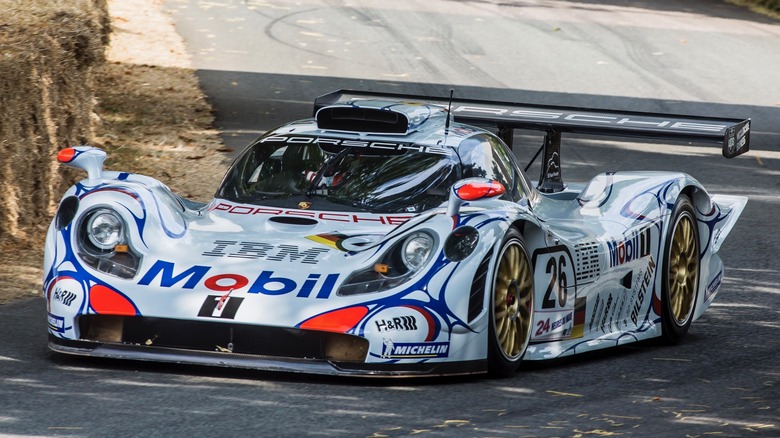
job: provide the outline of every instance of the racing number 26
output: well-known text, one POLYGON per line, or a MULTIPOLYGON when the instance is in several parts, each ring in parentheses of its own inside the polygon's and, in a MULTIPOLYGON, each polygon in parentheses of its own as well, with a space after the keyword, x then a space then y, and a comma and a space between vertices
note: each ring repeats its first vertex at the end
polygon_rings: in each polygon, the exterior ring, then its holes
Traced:
POLYGON ((564 255, 560 255, 557 259, 554 257, 549 257, 546 267, 546 273, 550 274, 550 279, 542 304, 543 309, 556 308, 556 303, 553 294, 553 290, 557 287, 558 306, 564 307, 567 300, 567 276, 565 270, 567 266, 564 255))

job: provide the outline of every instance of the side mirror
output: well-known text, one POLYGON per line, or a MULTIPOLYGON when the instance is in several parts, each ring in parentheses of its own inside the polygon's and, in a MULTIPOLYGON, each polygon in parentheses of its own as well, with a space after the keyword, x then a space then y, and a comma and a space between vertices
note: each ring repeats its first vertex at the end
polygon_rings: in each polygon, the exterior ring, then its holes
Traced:
POLYGON ((450 193, 447 211, 447 216, 454 216, 458 214, 462 205, 467 202, 491 198, 504 194, 506 190, 504 186, 496 180, 492 180, 485 178, 468 178, 459 181, 452 186, 450 193))
POLYGON ((60 150, 57 156, 57 160, 61 163, 70 167, 82 169, 87 171, 89 180, 97 180, 102 177, 103 163, 106 157, 106 153, 102 150, 91 146, 77 146, 60 150))

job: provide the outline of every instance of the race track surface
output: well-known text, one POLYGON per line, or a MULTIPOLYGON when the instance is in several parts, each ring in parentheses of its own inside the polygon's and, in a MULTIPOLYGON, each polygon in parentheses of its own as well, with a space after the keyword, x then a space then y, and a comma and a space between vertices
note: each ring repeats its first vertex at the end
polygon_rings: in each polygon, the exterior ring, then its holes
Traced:
MULTIPOLYGON (((726 266, 726 277, 714 305, 692 327, 684 343, 674 347, 643 343, 553 362, 525 364, 515 376, 498 381, 479 377, 408 380, 341 379, 161 364, 72 358, 50 353, 46 347, 45 303, 41 298, 0 306, 0 436, 410 436, 693 436, 780 436, 780 239, 777 228, 780 205, 780 86, 773 72, 780 71, 780 24, 727 4, 701 0, 671 2, 603 1, 355 1, 165 0, 191 52, 201 84, 215 108, 218 125, 228 146, 239 149, 255 136, 283 122, 310 116, 312 99, 337 87, 446 96, 453 87, 457 96, 534 103, 753 118, 752 152, 730 161, 721 157, 718 147, 636 143, 579 137, 562 148, 563 178, 577 182, 609 170, 680 170, 695 176, 711 193, 749 196, 750 202, 720 252, 726 266)), ((520 132, 514 149, 523 164, 533 155, 540 139, 520 132)), ((538 166, 528 172, 536 179, 538 166)))

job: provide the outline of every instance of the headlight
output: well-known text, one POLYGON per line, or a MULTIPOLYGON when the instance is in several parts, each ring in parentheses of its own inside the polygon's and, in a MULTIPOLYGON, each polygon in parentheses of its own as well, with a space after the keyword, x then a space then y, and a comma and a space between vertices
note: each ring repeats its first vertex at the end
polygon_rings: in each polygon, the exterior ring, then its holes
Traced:
POLYGON ((337 293, 342 296, 385 291, 400 286, 408 281, 428 263, 433 256, 437 243, 433 235, 425 231, 417 231, 391 246, 384 254, 379 261, 370 267, 354 271, 344 282, 337 293))
POLYGON ((90 242, 98 248, 102 250, 111 250, 118 244, 122 242, 123 232, 122 221, 116 214, 108 210, 99 210, 92 215, 89 220, 87 226, 87 232, 90 242))
POLYGON ((141 261, 141 255, 134 250, 127 236, 126 224, 117 212, 105 207, 86 211, 78 225, 78 255, 85 264, 99 271, 118 277, 127 279, 135 276, 141 261))
POLYGON ((427 260, 430 254, 434 244, 433 239, 429 234, 421 232, 417 232, 406 238, 403 244, 402 255, 402 260, 405 266, 411 271, 415 271, 421 267, 427 260))

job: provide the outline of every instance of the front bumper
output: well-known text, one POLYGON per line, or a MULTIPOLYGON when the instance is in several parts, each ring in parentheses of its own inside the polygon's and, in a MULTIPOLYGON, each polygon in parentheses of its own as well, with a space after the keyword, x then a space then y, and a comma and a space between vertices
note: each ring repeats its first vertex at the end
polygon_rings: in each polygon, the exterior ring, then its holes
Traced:
POLYGON ((56 352, 77 355, 118 359, 140 360, 311 374, 401 377, 472 374, 486 372, 486 362, 482 360, 450 362, 433 362, 401 363, 394 361, 379 363, 366 362, 369 341, 359 336, 324 331, 195 320, 107 315, 83 315, 77 318, 80 335, 78 341, 49 334, 49 348, 56 352))

